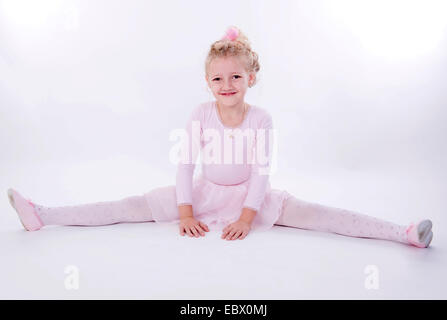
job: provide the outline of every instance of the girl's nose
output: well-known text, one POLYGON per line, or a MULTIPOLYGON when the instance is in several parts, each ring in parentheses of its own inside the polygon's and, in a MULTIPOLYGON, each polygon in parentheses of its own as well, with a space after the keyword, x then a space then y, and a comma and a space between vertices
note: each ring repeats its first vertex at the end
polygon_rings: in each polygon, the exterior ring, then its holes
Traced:
POLYGON ((223 90, 224 91, 228 91, 233 89, 233 87, 231 81, 227 81, 229 82, 225 82, 222 88, 223 90))

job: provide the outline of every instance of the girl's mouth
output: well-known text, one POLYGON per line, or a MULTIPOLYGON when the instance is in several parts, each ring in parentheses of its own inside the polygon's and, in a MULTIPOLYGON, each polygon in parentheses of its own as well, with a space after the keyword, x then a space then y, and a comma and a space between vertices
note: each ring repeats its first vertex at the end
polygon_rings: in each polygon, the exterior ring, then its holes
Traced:
POLYGON ((232 92, 234 93, 228 93, 224 94, 226 93, 222 94, 220 95, 229 96, 236 94, 236 92, 232 92))

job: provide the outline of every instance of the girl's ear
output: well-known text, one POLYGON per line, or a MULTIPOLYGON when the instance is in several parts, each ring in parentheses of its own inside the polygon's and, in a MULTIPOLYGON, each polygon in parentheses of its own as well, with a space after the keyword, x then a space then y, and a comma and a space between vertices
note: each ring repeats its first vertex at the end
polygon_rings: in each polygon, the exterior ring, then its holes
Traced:
POLYGON ((250 88, 253 84, 255 79, 255 73, 253 72, 252 71, 249 75, 249 79, 248 84, 250 88))

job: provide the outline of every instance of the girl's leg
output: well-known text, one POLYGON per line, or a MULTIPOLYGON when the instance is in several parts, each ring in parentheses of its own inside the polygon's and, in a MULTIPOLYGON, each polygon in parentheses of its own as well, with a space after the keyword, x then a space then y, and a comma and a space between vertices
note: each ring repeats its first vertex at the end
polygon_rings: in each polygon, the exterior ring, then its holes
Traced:
POLYGON ((330 232, 353 237, 372 238, 396 241, 401 243, 417 245, 423 247, 428 246, 432 236, 430 220, 425 220, 424 224, 419 224, 417 228, 411 228, 356 212, 338 208, 326 206, 320 204, 303 201, 292 195, 284 201, 281 217, 274 224, 312 230, 330 232), (411 237, 409 242, 407 231, 411 231, 411 237))
POLYGON ((18 213, 25 228, 29 230, 32 229, 37 230, 44 225, 67 225, 90 226, 96 226, 113 224, 123 222, 140 222, 153 221, 151 211, 144 196, 142 195, 128 197, 115 201, 107 201, 71 206, 50 207, 42 206, 24 198, 16 190, 11 190, 9 194, 11 203, 18 213), (33 222, 33 214, 37 216, 33 222))
POLYGON ((35 205, 36 211, 44 225, 77 225, 94 226, 114 224, 122 222, 141 222, 152 221, 152 214, 144 196, 140 195, 127 197, 120 200, 92 203, 73 206, 55 207, 47 207, 39 205, 35 205))

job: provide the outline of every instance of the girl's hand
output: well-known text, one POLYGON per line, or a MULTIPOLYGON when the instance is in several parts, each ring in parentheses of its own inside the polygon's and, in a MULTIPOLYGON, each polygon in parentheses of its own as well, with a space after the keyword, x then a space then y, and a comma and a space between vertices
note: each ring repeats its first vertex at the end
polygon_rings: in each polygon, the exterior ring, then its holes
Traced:
POLYGON ((251 229, 251 225, 247 222, 242 220, 239 220, 226 226, 223 230, 222 236, 221 237, 222 239, 231 240, 240 239, 240 240, 244 239, 251 229))
POLYGON ((183 237, 185 235, 185 231, 190 237, 196 237, 205 236, 205 231, 208 232, 209 230, 208 226, 202 222, 197 220, 192 217, 188 217, 180 219, 179 228, 180 233, 183 237))

